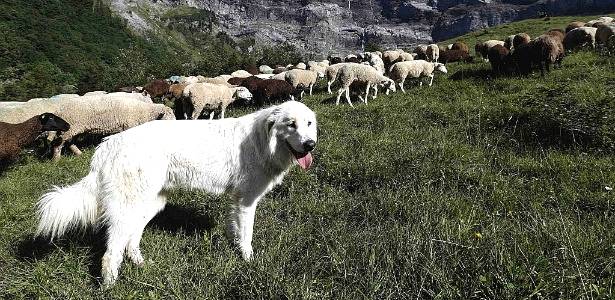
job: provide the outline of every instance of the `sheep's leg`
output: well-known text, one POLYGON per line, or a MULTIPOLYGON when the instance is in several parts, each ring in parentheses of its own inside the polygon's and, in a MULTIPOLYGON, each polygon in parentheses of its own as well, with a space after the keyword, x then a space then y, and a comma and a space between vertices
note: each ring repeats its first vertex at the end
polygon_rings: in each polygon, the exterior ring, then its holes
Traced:
POLYGON ((57 161, 59 160, 61 156, 61 152, 65 142, 66 141, 62 140, 61 143, 54 147, 53 152, 53 161, 57 161))
POLYGON ((215 110, 211 112, 210 115, 209 120, 213 120, 215 112, 215 110))
POLYGON ((402 78, 401 82, 399 84, 401 91, 405 94, 406 92, 404 88, 405 80, 405 78, 402 78))
POLYGON ((435 75, 431 74, 428 76, 430 77, 430 81, 429 86, 431 87, 433 82, 434 76, 435 75))
POLYGON ((309 88, 310 88, 310 93, 309 91, 310 96, 312 96, 313 86, 313 84, 311 84, 309 88))
POLYGON ((423 83, 423 81, 420 77, 419 80, 419 84, 420 82, 419 87, 422 87, 423 83))
POLYGON ((338 93, 336 101, 336 105, 339 105, 340 100, 341 96, 344 91, 344 88, 340 88, 338 91, 338 93))
POLYGON ((368 99, 370 92, 370 83, 367 83, 366 88, 365 97, 363 101, 364 101, 364 104, 367 104, 368 99))
POLYGON ((76 145, 72 144, 69 147, 70 150, 77 156, 81 155, 82 153, 82 152, 76 145))
POLYGON ((300 99, 303 99, 304 94, 305 90, 303 89, 302 88, 300 95, 300 99))
POLYGON ((194 120, 198 119, 204 107, 205 106, 201 106, 193 105, 194 109, 192 112, 192 114, 191 119, 194 120))
POLYGON ((331 86, 333 82, 334 81, 328 81, 327 84, 327 88, 328 94, 332 94, 331 87, 331 86))
POLYGON ((348 88, 345 88, 345 96, 347 100, 347 101, 352 108, 353 106, 353 105, 350 99, 349 93, 350 87, 346 87, 348 88))
MULTIPOLYGON (((374 89, 374 94, 373 99, 376 99, 378 92, 378 87, 379 86, 375 85, 371 87, 374 89)), ((388 89, 387 90, 388 92, 388 89)))
POLYGON ((224 119, 225 111, 226 107, 223 106, 221 109, 221 112, 220 119, 224 119))

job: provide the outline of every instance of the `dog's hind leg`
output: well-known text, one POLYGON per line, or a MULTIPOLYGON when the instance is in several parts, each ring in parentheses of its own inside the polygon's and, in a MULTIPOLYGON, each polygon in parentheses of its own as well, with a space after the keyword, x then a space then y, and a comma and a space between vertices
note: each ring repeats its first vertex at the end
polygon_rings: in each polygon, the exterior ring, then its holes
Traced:
POLYGON ((119 269, 123 259, 124 250, 130 239, 135 224, 132 224, 129 219, 134 216, 130 215, 128 211, 123 212, 118 212, 123 218, 113 215, 109 215, 107 218, 108 227, 107 232, 107 249, 102 259, 102 267, 103 287, 111 287, 115 282, 119 273, 119 269))
POLYGON ((144 231, 145 227, 150 220, 163 209, 166 203, 166 195, 161 192, 154 199, 143 204, 141 208, 135 209, 135 213, 138 213, 138 217, 135 218, 135 225, 126 248, 126 252, 131 261, 138 266, 142 265, 144 261, 139 247, 141 238, 144 231))

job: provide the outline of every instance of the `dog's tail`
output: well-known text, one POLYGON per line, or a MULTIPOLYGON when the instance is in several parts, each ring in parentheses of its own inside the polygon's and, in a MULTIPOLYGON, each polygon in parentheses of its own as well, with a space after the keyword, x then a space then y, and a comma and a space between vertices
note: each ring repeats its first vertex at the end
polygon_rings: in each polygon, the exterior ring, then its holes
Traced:
POLYGON ((44 236, 53 239, 62 235, 67 231, 73 228, 78 227, 84 229, 96 223, 98 216, 97 191, 96 174, 92 172, 75 184, 65 187, 60 187, 54 186, 52 190, 42 196, 37 205, 37 213, 39 221, 35 236, 44 236))

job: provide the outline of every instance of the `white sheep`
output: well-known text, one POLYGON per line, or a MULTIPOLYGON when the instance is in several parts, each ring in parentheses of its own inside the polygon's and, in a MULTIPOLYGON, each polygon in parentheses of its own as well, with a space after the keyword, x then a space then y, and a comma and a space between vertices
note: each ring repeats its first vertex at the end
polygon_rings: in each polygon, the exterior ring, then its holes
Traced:
POLYGON ((184 77, 182 81, 179 83, 184 83, 188 84, 197 83, 199 80, 200 79, 196 76, 187 76, 189 77, 184 77))
MULTIPOLYGON (((69 130, 57 136, 62 140, 54 147, 53 154, 54 160, 58 160, 65 143, 80 134, 99 134, 106 135, 113 134, 155 119, 175 119, 172 110, 162 104, 143 103, 132 97, 119 97, 103 98, 98 95, 58 99, 39 99, 14 108, 0 110, 0 120, 6 120, 10 123, 20 123, 19 120, 26 119, 44 112, 50 112, 64 119, 71 125, 69 130)), ((70 149, 77 155, 81 154, 80 149, 71 144, 70 149)))
POLYGON ((281 80, 285 81, 286 75, 286 73, 289 71, 286 71, 276 74, 269 79, 281 80))
MULTIPOLYGON (((417 60, 413 61, 400 62, 396 63, 390 68, 389 74, 394 81, 398 83, 403 93, 405 93, 404 86, 405 79, 409 76, 414 78, 418 78, 422 76, 425 76, 430 78, 429 86, 432 86, 434 74, 434 70, 437 70, 445 74, 448 72, 444 64, 435 62, 428 62, 424 60, 417 60)), ((420 81, 420 86, 422 86, 422 81, 420 81)))
POLYGON ((309 94, 312 95, 313 87, 316 83, 318 79, 319 75, 317 72, 309 70, 294 69, 289 71, 285 72, 285 80, 289 83, 296 89, 302 89, 301 93, 300 98, 302 98, 304 93, 304 89, 309 88, 309 94))
POLYGON ((336 105, 339 105, 341 95, 345 92, 346 99, 350 106, 353 106, 350 100, 349 91, 350 93, 350 86, 355 82, 361 83, 366 85, 366 92, 364 100, 364 103, 367 104, 367 100, 369 96, 370 88, 374 88, 374 93, 373 100, 377 97, 378 86, 383 86, 387 89, 387 93, 390 91, 395 91, 395 85, 394 81, 383 75, 378 73, 376 69, 368 65, 356 64, 348 64, 341 67, 337 73, 337 77, 341 82, 342 86, 338 91, 338 95, 336 101, 336 105))
POLYGON ((427 44, 426 54, 427 60, 433 62, 437 62, 439 58, 439 46, 436 44, 429 44, 428 46, 427 44))
POLYGON ((269 79, 273 77, 275 75, 273 74, 256 74, 258 75, 253 75, 255 76, 262 79, 269 79))
POLYGON ((294 66, 294 69, 298 69, 305 70, 307 69, 306 64, 302 62, 299 63, 294 66))
POLYGON ((104 91, 91 91, 93 92, 88 92, 83 95, 84 96, 88 96, 101 95, 108 94, 108 92, 104 91))
POLYGON ((325 69, 325 76, 327 79, 327 90, 329 94, 332 94, 331 87, 331 86, 336 80, 338 71, 344 66, 353 63, 340 63, 332 65, 331 65, 325 69))
POLYGON ((374 68, 381 74, 385 74, 385 66, 383 61, 381 57, 376 54, 372 52, 366 52, 364 55, 365 58, 367 63, 374 68))
POLYGON ((237 71, 230 73, 231 77, 237 77, 244 78, 252 76, 252 74, 247 71, 243 70, 237 70, 237 71))
POLYGON ((259 72, 262 74, 271 74, 273 73, 273 69, 267 65, 263 65, 259 66, 259 72))
MULTIPOLYGON (((221 119, 224 118, 226 107, 237 99, 242 99, 251 100, 252 94, 244 87, 230 87, 222 85, 207 83, 195 83, 185 87, 183 92, 184 102, 184 112, 192 111, 190 118, 193 119, 197 119, 201 114, 204 108, 208 108, 214 110, 220 107, 221 111, 221 119)), ((210 120, 213 119, 214 111, 212 111, 210 115, 210 120)))

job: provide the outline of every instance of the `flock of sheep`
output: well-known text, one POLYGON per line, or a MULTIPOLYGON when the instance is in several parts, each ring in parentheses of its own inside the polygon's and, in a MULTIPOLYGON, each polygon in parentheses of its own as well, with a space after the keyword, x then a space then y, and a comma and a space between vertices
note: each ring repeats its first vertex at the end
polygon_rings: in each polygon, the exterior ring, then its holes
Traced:
MULTIPOLYGON (((294 65, 270 67, 265 65, 214 77, 194 76, 173 76, 164 80, 155 80, 142 87, 127 87, 112 93, 101 91, 87 93, 81 96, 76 94, 64 94, 46 98, 38 98, 23 102, 0 102, 0 167, 14 161, 23 147, 31 143, 43 131, 47 131, 47 141, 51 142, 54 160, 59 159, 64 146, 68 145, 70 150, 78 156, 81 152, 73 142, 77 135, 89 134, 111 135, 152 120, 169 119, 196 119, 207 114, 212 120, 216 111, 220 111, 220 118, 224 118, 226 108, 233 102, 261 105, 279 101, 301 99, 306 91, 311 95, 314 87, 321 78, 326 78, 328 94, 332 94, 331 86, 339 82, 336 101, 338 105, 343 94, 351 107, 350 93, 356 94, 365 105, 370 96, 375 99, 380 89, 386 93, 395 92, 397 86, 405 93, 404 85, 407 78, 427 78, 431 87, 436 70, 447 74, 446 63, 473 60, 466 43, 459 41, 446 46, 434 44, 417 46, 412 53, 400 49, 353 54, 343 57, 329 56, 327 60, 303 62, 294 65), (70 124, 59 131, 43 130, 54 126, 41 123, 46 112, 54 115, 53 120, 70 124), (166 98, 173 102, 173 108, 151 101, 160 98, 166 98)), ((565 30, 553 29, 533 39, 526 33, 512 35, 503 40, 489 40, 475 44, 475 54, 489 61, 495 74, 528 74, 535 68, 548 71, 550 64, 560 64, 567 50, 615 42, 615 24, 612 17, 602 17, 585 23, 571 22, 565 30)))

